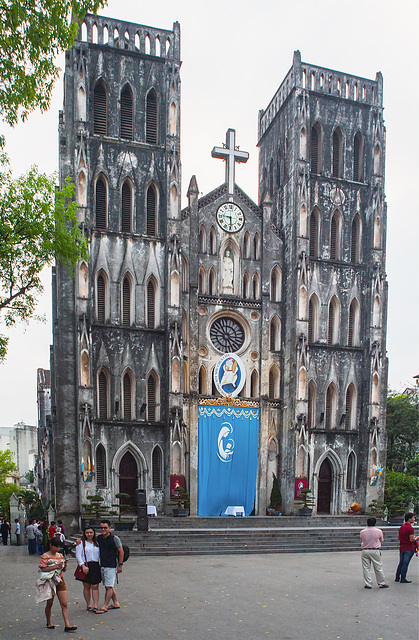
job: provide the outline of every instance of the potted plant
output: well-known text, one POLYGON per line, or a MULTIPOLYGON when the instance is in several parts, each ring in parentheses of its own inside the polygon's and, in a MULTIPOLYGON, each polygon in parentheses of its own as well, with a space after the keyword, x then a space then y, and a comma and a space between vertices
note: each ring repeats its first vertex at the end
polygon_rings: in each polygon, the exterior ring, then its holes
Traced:
POLYGON ((299 509, 299 516, 311 516, 315 502, 311 489, 306 488, 301 490, 301 500, 296 503, 302 505, 299 509))
POLYGON ((173 509, 173 516, 178 517, 183 517, 189 515, 189 511, 190 499, 188 494, 186 488, 179 486, 174 489, 174 494, 171 498, 171 502, 177 505, 173 509))
POLYGON ((120 531, 130 531, 134 528, 135 520, 130 519, 122 520, 122 512, 128 509, 130 505, 122 503, 122 501, 130 497, 127 493, 121 492, 115 495, 119 502, 111 506, 117 507, 119 512, 119 519, 114 524, 115 530, 120 531))
POLYGON ((276 476, 273 472, 273 483, 270 498, 270 504, 266 511, 268 516, 279 516, 281 513, 281 509, 282 497, 278 481, 276 476))
POLYGON ((110 507, 104 505, 104 498, 96 493, 95 495, 87 496, 89 503, 85 503, 81 505, 83 509, 82 517, 84 521, 85 526, 91 526, 95 527, 99 526, 101 519, 109 517, 110 513, 110 507))

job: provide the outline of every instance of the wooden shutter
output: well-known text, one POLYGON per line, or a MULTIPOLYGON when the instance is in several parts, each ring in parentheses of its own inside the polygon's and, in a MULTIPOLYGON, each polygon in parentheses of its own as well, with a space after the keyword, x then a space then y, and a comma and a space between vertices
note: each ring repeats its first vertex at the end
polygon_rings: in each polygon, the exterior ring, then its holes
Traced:
POLYGON ((349 313, 348 332, 348 346, 353 346, 353 340, 354 334, 353 336, 354 324, 354 306, 353 302, 352 302, 349 309, 349 313))
POLYGON ((359 223, 357 218, 355 217, 352 223, 351 236, 351 262, 356 263, 358 262, 359 250, 359 223))
POLYGON ((129 278, 125 277, 123 281, 122 292, 122 322, 123 326, 128 327, 131 325, 131 315, 130 311, 131 303, 131 286, 129 278))
POLYGON ((147 381, 147 413, 149 422, 156 422, 156 382, 154 377, 151 373, 147 381))
POLYGON ((331 224, 331 228, 330 251, 330 259, 335 260, 337 259, 337 224, 335 214, 332 218, 331 224))
POLYGON ((96 452, 96 462, 95 466, 96 476, 96 483, 97 487, 106 487, 106 458, 104 449, 102 445, 98 445, 96 452))
POLYGON ((162 484, 161 477, 162 479, 162 457, 160 448, 156 446, 153 451, 152 456, 152 487, 156 489, 161 488, 162 484))
POLYGON ((310 236, 309 247, 310 257, 318 257, 318 248, 317 244, 318 240, 318 233, 317 216, 315 212, 312 212, 310 216, 310 236))
POLYGON ((99 418, 107 420, 108 416, 108 408, 107 385, 107 378, 105 373, 102 370, 99 376, 99 385, 98 383, 99 391, 98 403, 99 405, 99 418))
POLYGON ((328 341, 327 341, 329 345, 333 344, 334 326, 334 305, 332 300, 329 305, 328 318, 328 341))
POLYGON ((325 426, 326 430, 331 428, 331 420, 332 398, 332 390, 330 384, 329 386, 326 393, 326 397, 325 426))
POLYGON ((124 420, 132 420, 131 403, 132 403, 131 396, 131 381, 130 374, 126 373, 123 379, 123 396, 124 408, 123 406, 124 414, 124 420))
POLYGON ((95 86, 94 91, 94 134, 101 135, 107 135, 107 95, 105 86, 103 81, 99 81, 95 86))
POLYGON ((102 177, 98 177, 96 184, 96 198, 95 207, 96 227, 100 229, 105 229, 107 225, 106 226, 107 201, 106 184, 102 177))
POLYGON ((319 137, 318 132, 316 127, 314 126, 311 131, 311 137, 310 158, 311 172, 317 174, 318 174, 318 165, 319 137))
POLYGON ((308 341, 309 343, 314 342, 314 336, 313 325, 314 317, 313 302, 311 298, 309 301, 309 308, 308 329, 308 341))
POLYGON ((105 324, 105 297, 106 289, 105 280, 102 274, 99 274, 97 278, 97 319, 98 323, 105 324))
POLYGON ((158 138, 157 118, 158 114, 157 101, 157 96, 154 90, 152 90, 147 94, 146 107, 146 142, 149 144, 157 144, 158 138))
POLYGON ((271 321, 270 328, 270 351, 272 351, 272 352, 276 351, 276 326, 274 321, 271 321))
POLYGON ((268 395, 269 399, 274 399, 275 397, 275 378, 274 373, 272 370, 269 373, 268 386, 268 395))
POLYGON ((349 430, 351 423, 352 400, 352 388, 350 385, 347 390, 345 402, 345 428, 349 430))
POLYGON ((340 138, 339 131, 335 130, 333 134, 332 148, 333 150, 332 173, 333 177, 340 178, 340 138))
POLYGON ((152 280, 149 280, 147 287, 147 326, 150 328, 155 328, 155 288, 154 284, 152 280))
POLYGON ((156 203, 156 193, 154 185, 149 185, 147 190, 146 203, 146 215, 147 213, 146 229, 147 235, 152 236, 156 235, 157 228, 156 203))
POLYGON ((122 232, 131 232, 132 210, 132 190, 129 182, 125 181, 122 186, 121 203, 121 228, 122 232))
POLYGON ((129 85, 125 85, 121 93, 120 106, 120 137, 124 139, 131 140, 133 139, 133 99, 132 92, 129 85))
POLYGON ((357 132, 354 139, 354 145, 353 168, 353 180, 360 182, 362 179, 362 137, 360 132, 357 132))

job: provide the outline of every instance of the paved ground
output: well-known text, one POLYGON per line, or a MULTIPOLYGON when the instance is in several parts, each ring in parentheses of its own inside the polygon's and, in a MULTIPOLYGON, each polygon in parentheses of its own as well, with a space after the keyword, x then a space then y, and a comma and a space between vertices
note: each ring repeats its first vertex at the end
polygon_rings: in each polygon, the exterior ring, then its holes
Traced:
MULTIPOLYGON (((80 583, 74 582, 75 559, 69 561, 68 578, 70 619, 79 629, 70 636, 75 640, 164 640, 257 640, 269 637, 282 640, 416 640, 418 636, 418 558, 411 560, 410 577, 412 584, 395 584, 394 577, 398 554, 392 551, 383 552, 383 565, 390 589, 363 589, 360 556, 359 552, 305 554, 169 557, 129 558, 117 589, 122 608, 100 616, 86 612, 80 583)), ((28 556, 25 548, 0 546, 0 640, 13 640, 17 638, 38 639, 62 637, 63 623, 58 602, 54 603, 53 621, 58 627, 53 631, 46 631, 43 607, 34 603, 34 586, 37 575, 37 558, 28 556)))

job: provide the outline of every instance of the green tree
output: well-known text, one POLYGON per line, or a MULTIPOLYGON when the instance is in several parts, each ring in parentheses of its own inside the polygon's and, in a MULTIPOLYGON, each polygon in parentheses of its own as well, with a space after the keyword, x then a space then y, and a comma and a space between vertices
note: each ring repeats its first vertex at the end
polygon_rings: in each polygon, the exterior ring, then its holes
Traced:
POLYGON ((103 0, 0 0, 0 115, 11 125, 15 125, 19 118, 25 119, 30 111, 38 107, 43 111, 49 107, 53 86, 59 72, 56 62, 57 54, 67 49, 73 44, 78 28, 77 22, 81 20, 87 12, 95 13, 107 3, 103 0))
MULTIPOLYGON (((55 177, 39 173, 35 166, 25 175, 13 180, 6 153, 0 153, 0 311, 5 326, 10 326, 19 321, 26 321, 34 315, 37 296, 43 291, 40 274, 43 268, 55 259, 73 268, 80 258, 87 255, 87 242, 83 237, 77 221, 77 204, 74 200, 74 186, 68 178, 63 189, 58 191, 55 186, 55 177)), ((7 344, 7 336, 0 336, 0 360, 5 356, 7 344)))
POLYGON ((0 452, 0 487, 2 487, 6 484, 5 482, 8 475, 12 472, 18 470, 13 460, 13 453, 8 449, 0 452))
POLYGON ((417 394, 390 394, 387 399, 387 417, 386 426, 388 439, 387 446, 387 464, 388 468, 401 472, 406 471, 409 461, 412 461, 417 455, 419 436, 419 399, 417 394))
POLYGON ((417 504, 419 499, 419 478, 405 473, 388 469, 386 470, 385 485, 384 502, 388 509, 391 516, 403 514, 408 510, 410 503, 417 504))

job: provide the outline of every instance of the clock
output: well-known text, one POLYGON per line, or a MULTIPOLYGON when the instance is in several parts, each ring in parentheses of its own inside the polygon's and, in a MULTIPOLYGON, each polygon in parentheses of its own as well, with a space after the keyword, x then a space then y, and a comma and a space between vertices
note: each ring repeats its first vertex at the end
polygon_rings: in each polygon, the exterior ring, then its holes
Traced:
POLYGON ((223 204, 218 208, 216 216, 219 226, 225 231, 229 233, 235 233, 241 230, 244 224, 244 213, 238 206, 233 203, 228 202, 223 204))

